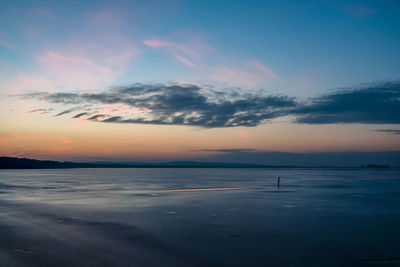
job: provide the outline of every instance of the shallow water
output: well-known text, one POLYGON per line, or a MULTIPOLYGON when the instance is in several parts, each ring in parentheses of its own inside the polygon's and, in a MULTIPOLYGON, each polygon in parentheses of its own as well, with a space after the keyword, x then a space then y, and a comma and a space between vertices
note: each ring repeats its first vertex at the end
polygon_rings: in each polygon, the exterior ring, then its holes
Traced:
POLYGON ((381 264, 400 266, 400 169, 373 170, 369 169, 123 169, 67 169, 63 170, 0 170, 0 266, 203 266, 207 265, 252 266, 358 266, 381 264), (281 177, 280 189, 277 186, 277 176, 281 177))

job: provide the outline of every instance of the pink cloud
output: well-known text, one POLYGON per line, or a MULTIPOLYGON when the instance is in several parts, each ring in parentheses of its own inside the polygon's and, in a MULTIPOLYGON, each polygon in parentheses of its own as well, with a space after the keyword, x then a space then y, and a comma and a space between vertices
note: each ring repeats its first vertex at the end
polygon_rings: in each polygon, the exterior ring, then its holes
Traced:
POLYGON ((270 84, 273 82, 278 82, 282 80, 279 75, 274 72, 268 67, 257 61, 253 60, 238 64, 234 66, 226 66, 222 65, 218 66, 207 66, 208 73, 208 77, 216 81, 224 84, 230 86, 240 86, 244 87, 253 88, 265 86, 270 84), (236 66, 240 65, 240 67, 236 66))
POLYGON ((68 55, 63 54, 52 51, 46 51, 38 57, 38 62, 42 68, 42 72, 46 73, 46 74, 53 83, 59 86, 77 88, 93 89, 93 87, 97 87, 105 84, 109 84, 113 79, 114 75, 113 71, 110 67, 101 65, 88 58, 68 55))
POLYGON ((271 80, 262 73, 236 67, 232 66, 218 66, 216 67, 209 67, 210 72, 209 77, 214 80, 230 86, 239 86, 253 88, 269 84, 271 80))
POLYGON ((107 155, 113 155, 114 153, 112 149, 104 149, 107 155))
POLYGON ((80 66, 90 69, 102 75, 109 75, 113 71, 108 67, 99 65, 87 58, 81 57, 72 56, 68 56, 57 53, 53 51, 46 51, 43 55, 39 56, 39 61, 46 64, 53 66, 61 70, 68 70, 68 68, 80 66))
MULTIPOLYGON (((7 91, 48 90, 46 91, 60 87, 71 90, 82 89, 102 88, 113 84, 117 78, 125 72, 134 58, 140 54, 140 50, 134 40, 128 39, 124 34, 120 33, 116 30, 110 30, 96 31, 92 25, 86 25, 89 29, 84 34, 77 34, 68 42, 61 45, 54 45, 50 48, 45 48, 42 52, 26 55, 33 57, 36 61, 37 65, 28 73, 18 75, 17 79, 11 79, 3 82, 3 88, 11 88, 7 91)), ((100 14, 96 14, 98 22, 108 23, 112 16, 119 17, 117 13, 110 14, 105 11, 100 14)), ((6 40, 0 31, 0 46, 6 46, 11 49, 16 50, 18 49, 6 40)), ((39 11, 45 15, 47 10, 39 11)), ((34 37, 38 34, 33 33, 34 37)))
POLYGON ((105 142, 106 144, 110 144, 115 142, 117 140, 114 138, 108 138, 105 142))
POLYGON ((27 90, 45 90, 49 91, 51 90, 53 85, 52 84, 49 80, 39 75, 30 75, 22 73, 18 73, 18 75, 16 79, 5 81, 3 83, 3 87, 6 91, 14 94, 17 93, 21 93, 27 90))
POLYGON ((104 59, 104 62, 113 67, 120 67, 125 68, 128 63, 137 55, 138 51, 137 52, 135 48, 127 48, 123 51, 122 51, 118 54, 109 56, 109 57, 104 59))
POLYGON ((70 139, 71 138, 65 137, 59 136, 61 137, 57 137, 57 140, 62 143, 65 144, 69 144, 76 143, 70 139))
POLYGON ((249 64, 259 71, 264 74, 269 78, 278 81, 282 80, 281 79, 279 76, 268 67, 264 65, 260 62, 255 60, 253 60, 249 62, 249 64))
POLYGON ((185 42, 173 42, 164 40, 156 39, 150 39, 152 40, 147 40, 143 41, 143 44, 152 48, 164 48, 168 49, 170 53, 183 54, 187 56, 193 57, 196 58, 201 58, 202 56, 202 52, 201 52, 205 46, 201 41, 190 40, 185 42))
POLYGON ((151 40, 147 40, 143 41, 143 44, 152 48, 166 48, 170 53, 177 54, 181 54, 192 57, 197 58, 198 58, 202 57, 199 47, 196 42, 190 41, 192 42, 184 43, 173 42, 157 39, 153 39, 151 40))
POLYGON ((147 46, 155 49, 159 49, 163 48, 169 53, 177 60, 181 63, 191 68, 199 69, 199 65, 195 61, 201 60, 206 54, 214 50, 211 46, 205 43, 202 39, 195 36, 192 36, 181 42, 165 40, 155 38, 155 39, 144 40, 143 44, 147 46))
POLYGON ((169 42, 157 39, 154 39, 150 40, 146 40, 142 42, 147 46, 154 48, 158 48, 172 46, 174 45, 170 43, 169 42))
POLYGON ((216 81, 223 83, 229 84, 230 85, 234 85, 250 87, 254 87, 258 82, 258 78, 247 72, 241 70, 237 68, 233 67, 221 66, 217 66, 219 67, 209 67, 209 68, 211 72, 209 76, 216 81))
POLYGON ((0 144, 4 144, 6 143, 14 137, 10 134, 0 134, 0 144))
POLYGON ((241 130, 237 132, 239 133, 238 134, 243 138, 249 138, 250 136, 250 134, 248 132, 241 130))
POLYGON ((95 44, 89 45, 72 46, 67 49, 59 48, 58 51, 54 50, 49 50, 45 51, 36 57, 40 66, 39 71, 56 86, 61 86, 74 89, 78 88, 83 89, 92 89, 111 85, 116 78, 123 73, 131 61, 139 52, 134 45, 125 40, 116 37, 110 39, 108 45, 99 45, 95 44))
MULTIPOLYGON (((184 41, 179 42, 160 39, 156 38, 152 39, 144 40, 142 44, 155 49, 164 49, 174 57, 178 61, 182 64, 198 71, 198 80, 210 79, 228 86, 257 87, 268 85, 273 82, 281 82, 281 77, 268 66, 256 60, 250 60, 242 62, 236 62, 232 64, 232 59, 229 65, 223 64, 214 65, 204 61, 208 59, 207 55, 216 50, 207 44, 202 39, 191 33, 187 34, 185 32, 184 36, 187 37, 184 41)), ((215 56, 212 61, 219 60, 215 56)))
MULTIPOLYGON (((139 42, 129 37, 121 26, 127 22, 127 11, 122 8, 124 4, 118 3, 112 6, 113 8, 96 11, 84 16, 79 26, 68 39, 63 38, 63 43, 56 43, 59 38, 55 38, 52 42, 45 43, 41 51, 33 52, 32 48, 27 51, 20 51, 16 45, 10 42, 10 37, 0 30, 0 45, 24 54, 35 59, 37 64, 28 72, 10 80, 2 82, 3 87, 10 87, 9 91, 46 90, 55 89, 61 86, 68 90, 102 88, 114 84, 118 77, 125 73, 130 64, 140 53, 139 42)), ((45 23, 53 23, 51 19, 55 17, 55 13, 48 9, 39 6, 28 10, 17 10, 17 15, 22 16, 31 15, 40 16, 45 23)), ((27 24, 21 30, 21 34, 25 34, 27 38, 35 43, 43 40, 43 29, 27 24)))
POLYGON ((183 64, 192 68, 197 68, 197 65, 191 62, 191 61, 184 57, 176 54, 174 54, 174 57, 183 64))
POLYGON ((61 152, 69 150, 71 150, 71 148, 66 146, 52 146, 54 147, 50 147, 43 149, 44 151, 53 152, 61 152))

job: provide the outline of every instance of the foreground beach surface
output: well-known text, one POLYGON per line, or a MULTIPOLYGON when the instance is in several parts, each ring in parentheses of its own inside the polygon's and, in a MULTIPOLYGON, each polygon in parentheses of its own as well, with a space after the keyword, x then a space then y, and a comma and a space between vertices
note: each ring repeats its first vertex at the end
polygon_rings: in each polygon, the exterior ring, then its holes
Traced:
POLYGON ((60 169, 54 170, 0 170, 0 266, 371 266, 375 265, 400 266, 400 169, 169 169, 60 169), (276 186, 280 176, 280 188, 276 186))

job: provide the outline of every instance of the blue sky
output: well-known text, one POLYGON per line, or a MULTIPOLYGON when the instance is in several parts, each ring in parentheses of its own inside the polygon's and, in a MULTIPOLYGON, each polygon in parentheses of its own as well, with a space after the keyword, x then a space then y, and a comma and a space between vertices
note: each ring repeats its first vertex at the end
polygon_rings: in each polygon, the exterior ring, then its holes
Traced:
MULTIPOLYGON (((104 86, 137 82, 159 82, 179 80, 212 84, 223 84, 262 88, 273 91, 288 93, 298 96, 315 94, 327 89, 357 85, 361 83, 392 79, 397 79, 399 75, 400 23, 398 17, 399 5, 397 1, 310 1, 295 2, 275 1, 92 1, 56 2, 52 1, 2 1, 1 8, 0 56, 3 75, 7 77, 16 70, 34 73, 38 63, 37 56, 50 50, 61 54, 61 49, 69 56, 83 57, 78 50, 82 47, 96 44, 99 49, 132 50, 132 58, 117 66, 124 64, 122 73, 115 74, 111 80, 100 84, 104 86), (257 71, 247 64, 252 61, 261 63, 280 77, 279 81, 267 78, 247 83, 240 80, 230 82, 216 76, 232 70, 231 75, 243 71, 243 79, 257 77, 257 71), (151 49, 144 44, 145 40, 157 40, 171 44, 151 49), (201 67, 196 68, 188 66, 189 62, 201 67), (180 61, 186 60, 186 65, 180 61)), ((86 56, 97 64, 101 60, 95 55, 86 56)), ((109 64, 102 63, 109 67, 116 67, 109 64)))
MULTIPOLYGON (((0 0, 0 89, 4 130, 0 134, 0 145, 7 146, 1 150, 6 154, 47 155, 38 148, 19 147, 4 140, 31 140, 32 135, 57 140, 58 136, 78 139, 99 127, 115 135, 117 130, 127 139, 131 131, 143 130, 138 142, 151 156, 155 153, 145 139, 150 127, 155 127, 160 134, 151 138, 162 140, 161 133, 174 139, 175 146, 159 143, 163 150, 185 156, 191 151, 229 149, 254 149, 264 151, 284 151, 289 152, 354 150, 359 151, 380 151, 400 149, 398 139, 400 76, 400 5, 398 1, 10 1, 0 0), (193 143, 178 144, 181 136, 195 136, 199 127, 216 129, 203 131, 204 136, 193 143), (339 132, 327 139, 327 132, 333 124, 339 132), (233 136, 227 143, 216 141, 228 134, 233 136), (292 127, 293 135, 282 133, 292 127), (297 143, 293 142, 300 134, 303 139, 297 143), (60 130, 56 131, 51 125, 57 125, 60 130)), ((58 148, 46 151, 64 151, 66 158, 75 148, 58 148)), ((120 148, 103 148, 115 155, 120 148)), ((125 151, 121 157, 128 158, 134 154, 125 151)))

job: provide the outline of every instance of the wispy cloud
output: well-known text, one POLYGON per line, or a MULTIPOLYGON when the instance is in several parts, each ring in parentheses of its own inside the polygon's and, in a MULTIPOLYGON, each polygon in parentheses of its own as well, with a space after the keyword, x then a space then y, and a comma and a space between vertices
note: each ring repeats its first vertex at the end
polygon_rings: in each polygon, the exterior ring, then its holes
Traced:
MULTIPOLYGON (((11 43, 11 36, 5 36, 0 32, 0 47, 4 45, 22 54, 27 58, 33 59, 31 67, 26 67, 15 77, 11 77, 2 83, 3 91, 18 92, 32 90, 58 90, 58 88, 83 89, 89 90, 107 87, 114 83, 120 76, 126 72, 130 64, 140 53, 140 41, 134 39, 123 30, 128 27, 127 12, 122 8, 108 9, 104 7, 100 10, 80 13, 74 20, 80 20, 79 27, 74 27, 72 32, 62 34, 63 38, 54 37, 52 42, 46 42, 39 46, 33 45, 32 49, 20 49, 11 43)), ((38 8, 30 11, 24 10, 14 14, 18 16, 40 17, 42 25, 55 22, 60 24, 60 17, 54 21, 47 19, 53 14, 52 10, 38 8)), ((33 27, 35 29, 31 36, 22 43, 40 42, 46 36, 35 33, 37 27, 33 27)), ((26 28, 32 28, 30 24, 26 28)), ((20 32, 26 32, 25 28, 20 32)), ((46 34, 44 30, 41 34, 46 34)))
POLYGON ((4 91, 13 92, 25 92, 28 90, 46 90, 53 91, 58 88, 77 88, 85 90, 91 90, 110 86, 118 77, 124 73, 128 65, 140 52, 135 46, 127 41, 113 40, 112 44, 104 45, 86 45, 78 46, 66 49, 59 46, 56 50, 44 50, 33 56, 37 64, 35 70, 29 74, 25 73, 18 73, 16 78, 4 81, 3 85, 4 91))
POLYGON ((143 40, 143 44, 149 47, 156 49, 165 49, 169 53, 177 60, 183 64, 191 68, 198 69, 199 65, 193 61, 201 59, 203 57, 205 52, 203 48, 205 47, 209 48, 205 50, 212 50, 209 45, 205 45, 201 40, 193 40, 185 42, 177 42, 159 39, 151 39, 147 40, 143 40))
POLYGON ((73 52, 58 52, 50 50, 44 52, 37 57, 38 62, 41 69, 52 82, 52 84, 60 85, 73 88, 79 85, 87 89, 92 89, 97 87, 106 85, 111 83, 117 74, 110 65, 96 61, 86 56, 80 56, 79 53, 73 52))
POLYGON ((174 54, 174 57, 183 64, 192 68, 198 68, 198 66, 194 63, 192 62, 188 59, 184 57, 177 54, 174 54))
POLYGON ((201 40, 197 38, 192 38, 184 42, 180 42, 158 39, 154 39, 144 40, 143 43, 147 46, 153 48, 165 48, 170 52, 175 54, 184 55, 191 56, 189 57, 199 58, 203 57, 206 51, 212 51, 213 49, 212 47, 206 44, 201 40))
POLYGON ((273 80, 280 81, 281 79, 278 74, 277 74, 269 67, 265 65, 260 62, 255 60, 252 60, 248 62, 248 64, 256 69, 261 73, 268 77, 268 78, 273 80))
POLYGON ((19 72, 16 78, 14 79, 4 81, 2 85, 4 89, 4 91, 12 93, 19 93, 26 92, 26 89, 33 90, 51 90, 52 88, 52 83, 41 75, 30 75, 22 73, 19 72))
POLYGON ((213 80, 219 82, 228 86, 237 86, 250 88, 254 88, 270 84, 275 81, 280 81, 281 79, 278 75, 269 68, 260 62, 255 60, 251 60, 240 64, 240 67, 234 66, 221 65, 217 66, 208 66, 207 68, 208 72, 207 76, 213 80))
POLYGON ((168 47, 172 47, 174 46, 173 43, 168 42, 163 40, 155 39, 151 39, 147 40, 144 40, 143 43, 147 46, 154 48, 168 47))
POLYGON ((214 53, 216 49, 206 43, 200 38, 187 38, 190 40, 180 41, 173 41, 155 38, 157 39, 143 40, 143 44, 154 49, 163 49, 181 63, 186 66, 197 71, 197 75, 204 78, 226 86, 236 86, 252 88, 268 85, 272 82, 279 82, 282 80, 280 76, 268 66, 258 60, 250 59, 241 60, 229 58, 227 59, 222 59, 214 53))

